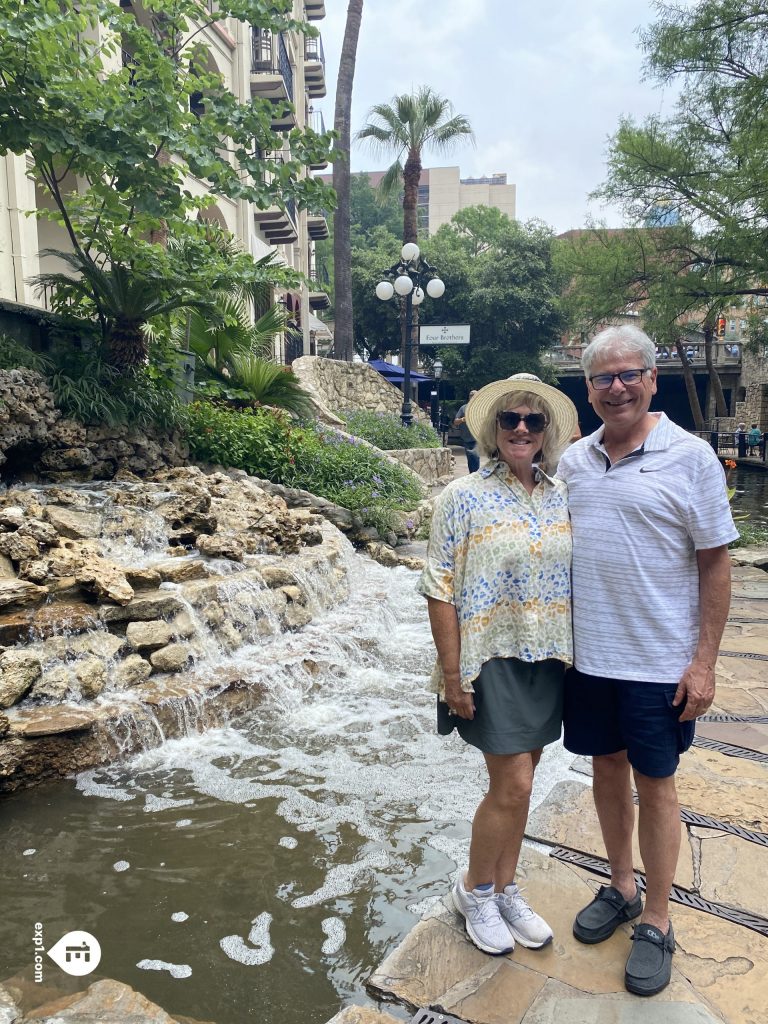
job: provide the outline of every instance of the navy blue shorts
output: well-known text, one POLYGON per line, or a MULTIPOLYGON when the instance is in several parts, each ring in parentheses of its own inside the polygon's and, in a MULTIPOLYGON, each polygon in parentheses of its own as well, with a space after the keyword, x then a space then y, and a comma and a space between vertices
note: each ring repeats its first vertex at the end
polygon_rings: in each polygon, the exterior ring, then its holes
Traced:
POLYGON ((609 755, 626 749, 628 759, 633 768, 643 775, 655 778, 664 778, 674 774, 679 764, 679 755, 690 747, 694 737, 695 721, 679 722, 684 705, 672 706, 677 685, 611 679, 587 675, 571 668, 565 676, 564 715, 564 747, 572 753, 592 756, 609 755))

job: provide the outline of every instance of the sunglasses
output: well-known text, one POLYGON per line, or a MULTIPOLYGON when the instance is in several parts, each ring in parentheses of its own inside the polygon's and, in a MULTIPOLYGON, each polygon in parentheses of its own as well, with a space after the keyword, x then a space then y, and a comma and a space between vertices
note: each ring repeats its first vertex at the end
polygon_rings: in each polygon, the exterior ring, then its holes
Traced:
POLYGON ((545 414, 541 413, 531 413, 523 415, 513 411, 502 411, 496 416, 497 423, 503 430, 513 430, 517 428, 522 421, 528 431, 532 433, 540 433, 544 431, 549 422, 545 414))

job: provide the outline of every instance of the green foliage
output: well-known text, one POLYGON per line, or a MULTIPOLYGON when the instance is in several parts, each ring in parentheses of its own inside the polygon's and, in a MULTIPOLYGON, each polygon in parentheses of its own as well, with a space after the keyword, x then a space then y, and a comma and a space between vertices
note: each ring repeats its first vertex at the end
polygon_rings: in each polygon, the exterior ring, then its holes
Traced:
POLYGON ((403 425, 399 416, 392 414, 375 412, 364 409, 340 414, 346 424, 348 432, 367 441, 383 451, 417 448, 441 448, 441 439, 430 424, 413 422, 409 428, 403 425))
POLYGON ((308 395, 291 370, 249 352, 231 354, 227 359, 224 370, 218 371, 209 357, 208 369, 212 379, 201 384, 197 389, 200 393, 213 397, 224 398, 236 405, 267 405, 283 409, 299 416, 311 414, 313 407, 308 395))
POLYGON ((740 536, 734 541, 729 544, 729 548, 736 548, 752 546, 764 546, 768 545, 768 528, 757 524, 747 520, 742 520, 735 523, 740 536))
POLYGON ((23 367, 37 371, 44 375, 51 371, 53 364, 45 355, 34 351, 25 345, 8 335, 0 332, 0 368, 5 370, 23 367))
POLYGON ((204 403, 196 403, 184 410, 184 429, 194 459, 243 469, 252 475, 310 491, 358 513, 366 524, 385 530, 389 527, 393 511, 411 509, 423 496, 413 477, 400 467, 391 464, 364 444, 328 429, 313 425, 294 426, 285 416, 263 409, 235 411, 204 403))
MULTIPOLYGON (((123 370, 146 362, 145 323, 177 309, 204 309, 213 292, 259 276, 259 267, 246 252, 229 259, 211 237, 212 229, 197 220, 219 196, 263 208, 293 200, 301 207, 332 207, 334 192, 305 172, 308 166, 327 156, 333 135, 295 129, 289 133, 290 158, 263 159, 261 154, 283 151, 284 135, 271 129, 273 106, 269 99, 239 103, 220 73, 207 70, 212 62, 202 39, 202 29, 231 17, 268 31, 295 30, 313 35, 316 30, 291 18, 290 0, 224 0, 206 5, 196 0, 154 0, 137 10, 108 0, 20 4, 15 0, 0 0, 0 153, 27 154, 32 174, 46 201, 38 205, 37 216, 53 220, 65 233, 74 255, 63 257, 83 283, 43 274, 39 283, 57 285, 55 300, 69 316, 98 319, 105 345, 104 357, 123 370), (202 192, 184 187, 188 175, 205 184, 202 192), (186 242, 184 252, 164 243, 169 238, 186 242)), ((288 281, 281 270, 270 268, 271 282, 288 281)))
POLYGON ((155 367, 144 367, 122 374, 101 359, 97 352, 86 352, 63 347, 55 348, 44 355, 35 352, 5 335, 0 335, 0 368, 28 367, 42 374, 52 391, 56 405, 64 415, 87 425, 103 424, 170 427, 175 424, 179 411, 179 402, 170 376, 155 367))

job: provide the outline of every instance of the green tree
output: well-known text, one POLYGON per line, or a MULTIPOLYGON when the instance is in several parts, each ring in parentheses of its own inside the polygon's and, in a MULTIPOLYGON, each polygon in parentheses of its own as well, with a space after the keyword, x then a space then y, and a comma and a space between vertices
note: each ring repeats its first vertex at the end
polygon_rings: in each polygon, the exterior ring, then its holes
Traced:
MULTIPOLYGON (((703 333, 706 358, 719 416, 727 412, 712 354, 713 326, 720 309, 768 292, 768 255, 765 245, 768 217, 768 120, 764 99, 768 86, 768 7, 750 0, 703 0, 688 6, 658 3, 658 21, 641 35, 647 76, 663 84, 674 82, 681 90, 671 117, 652 116, 640 124, 630 119, 622 120, 611 144, 607 180, 595 195, 623 208, 629 227, 618 234, 596 231, 583 239, 571 239, 558 259, 571 281, 571 307, 581 315, 571 322, 578 329, 632 307, 640 312, 658 340, 682 346, 681 337, 686 325, 697 325, 703 333)), ((695 420, 701 424, 701 411, 691 402, 695 420)), ((690 396, 694 391, 683 360, 690 396)))
MULTIPOLYGON (((0 153, 27 154, 33 176, 51 203, 51 209, 38 209, 38 216, 49 216, 64 228, 87 285, 93 283, 89 299, 101 325, 130 321, 131 329, 107 337, 107 352, 121 369, 140 365, 148 358, 142 327, 134 317, 122 318, 103 300, 115 298, 115 290, 96 286, 107 273, 111 282, 130 281, 131 296, 155 288, 158 308, 167 309, 176 292, 181 271, 173 254, 152 238, 197 236, 199 249, 206 249, 206 228, 189 222, 219 196, 249 201, 261 208, 295 199, 302 206, 330 205, 330 192, 321 182, 302 176, 306 167, 327 155, 331 137, 298 130, 290 132, 291 159, 281 165, 260 155, 281 148, 283 139, 271 128, 272 104, 268 101, 238 102, 218 73, 210 72, 200 30, 229 16, 269 30, 313 30, 290 18, 290 0, 220 0, 213 12, 195 0, 148 0, 140 16, 110 0, 80 0, 76 3, 19 4, 17 0, 0 0, 0 153), (183 184, 188 174, 205 183, 209 195, 196 196, 183 184)), ((193 279, 185 283, 184 295, 204 301, 210 281, 202 258, 193 279)))
POLYGON ((403 243, 418 241, 417 204, 423 151, 430 150, 442 155, 452 152, 461 141, 475 139, 469 121, 464 115, 455 115, 451 103, 427 86, 423 86, 413 93, 394 96, 390 104, 376 104, 368 113, 368 123, 356 133, 356 140, 367 142, 375 154, 394 155, 395 159, 382 178, 380 189, 385 195, 403 189, 403 243))

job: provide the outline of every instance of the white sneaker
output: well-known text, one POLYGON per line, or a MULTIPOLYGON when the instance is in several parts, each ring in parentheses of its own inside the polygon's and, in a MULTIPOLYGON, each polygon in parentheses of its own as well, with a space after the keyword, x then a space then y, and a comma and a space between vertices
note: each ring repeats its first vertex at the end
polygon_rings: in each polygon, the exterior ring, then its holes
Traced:
POLYGON ((486 891, 475 889, 470 892, 465 890, 462 878, 459 874, 451 892, 452 899, 457 911, 464 917, 466 932, 473 943, 484 952, 494 955, 509 953, 514 950, 514 938, 501 916, 500 908, 493 890, 486 891))
POLYGON ((517 885, 513 883, 505 888, 503 892, 494 894, 500 914, 513 936, 519 943, 527 948, 540 948, 548 944, 553 939, 553 932, 549 925, 537 914, 533 911, 522 895, 517 885))

